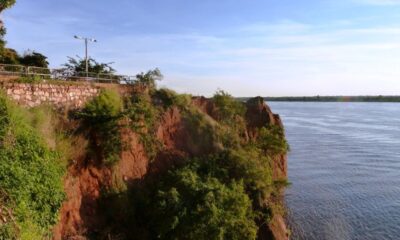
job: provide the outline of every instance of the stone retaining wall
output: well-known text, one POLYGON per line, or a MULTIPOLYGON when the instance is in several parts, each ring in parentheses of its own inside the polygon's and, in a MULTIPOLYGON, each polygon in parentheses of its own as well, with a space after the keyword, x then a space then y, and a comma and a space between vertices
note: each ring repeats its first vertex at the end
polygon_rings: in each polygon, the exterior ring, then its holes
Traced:
POLYGON ((19 104, 29 107, 34 107, 43 104, 50 104, 60 108, 68 107, 73 108, 77 108, 81 107, 90 99, 99 94, 101 87, 88 84, 53 84, 47 83, 37 84, 15 83, 9 83, 5 82, 5 83, 0 84, 0 88, 12 99, 19 104))

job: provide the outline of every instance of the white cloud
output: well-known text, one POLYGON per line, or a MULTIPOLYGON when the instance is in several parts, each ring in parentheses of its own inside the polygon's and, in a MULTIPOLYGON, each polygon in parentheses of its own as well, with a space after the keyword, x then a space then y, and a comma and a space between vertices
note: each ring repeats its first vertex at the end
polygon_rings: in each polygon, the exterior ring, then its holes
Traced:
MULTIPOLYGON (((163 84, 182 92, 190 92, 196 94, 210 95, 218 88, 225 89, 237 96, 268 95, 341 95, 374 94, 399 94, 400 64, 400 27, 379 26, 359 28, 352 27, 351 21, 341 20, 340 24, 318 25, 305 24, 287 20, 273 24, 260 23, 229 29, 213 34, 203 34, 194 32, 174 34, 120 34, 101 39, 96 45, 91 46, 90 53, 99 60, 105 62, 116 61, 115 68, 125 74, 132 74, 159 66, 166 77, 163 84)), ((34 33, 42 27, 41 23, 21 22, 16 19, 9 19, 10 27, 10 36, 14 36, 11 46, 36 49, 42 51, 49 56, 53 66, 57 66, 65 61, 66 57, 83 50, 78 43, 64 32, 50 33, 55 36, 50 38, 34 33), (31 31, 20 32, 24 26, 31 31), (28 44, 25 39, 31 39, 28 44)), ((74 22, 76 19, 61 19, 65 22, 74 22)))
POLYGON ((400 85, 398 81, 400 73, 400 27, 339 28, 334 29, 317 26, 288 23, 280 23, 276 25, 257 25, 262 27, 247 26, 219 35, 212 36, 193 34, 139 36, 126 36, 111 40, 119 44, 120 49, 113 49, 114 52, 124 52, 114 57, 119 59, 118 69, 131 73, 157 66, 164 71, 166 78, 163 84, 183 92, 191 92, 197 94, 209 95, 219 88, 225 89, 237 96, 266 95, 346 95, 369 94, 400 94, 400 85), (296 29, 296 31, 280 31, 280 29, 296 29))

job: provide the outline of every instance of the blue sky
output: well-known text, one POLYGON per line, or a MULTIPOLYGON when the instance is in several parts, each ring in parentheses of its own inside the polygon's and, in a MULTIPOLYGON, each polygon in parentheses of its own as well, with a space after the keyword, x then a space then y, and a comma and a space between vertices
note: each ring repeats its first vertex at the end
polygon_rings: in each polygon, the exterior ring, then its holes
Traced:
POLYGON ((68 56, 83 55, 83 44, 72 38, 74 34, 98 38, 98 43, 90 45, 90 55, 101 62, 115 62, 113 66, 122 74, 135 74, 158 66, 166 77, 160 84, 179 91, 209 96, 219 88, 226 90, 236 96, 335 95, 400 95, 400 0, 201 0, 122 0, 116 1, 94 0, 17 0, 17 4, 2 15, 8 31, 7 38, 8 46, 22 52, 27 49, 36 50, 48 56, 52 67, 58 67, 66 61, 68 56))

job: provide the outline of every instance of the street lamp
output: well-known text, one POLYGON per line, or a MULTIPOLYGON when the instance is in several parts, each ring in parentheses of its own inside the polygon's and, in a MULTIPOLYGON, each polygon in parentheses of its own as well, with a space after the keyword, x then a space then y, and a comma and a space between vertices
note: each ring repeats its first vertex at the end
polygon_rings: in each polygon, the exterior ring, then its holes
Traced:
POLYGON ((97 40, 93 38, 82 37, 75 35, 74 37, 75 39, 84 40, 85 42, 85 59, 86 67, 85 65, 86 69, 85 67, 86 73, 86 77, 88 77, 88 60, 89 62, 88 55, 88 42, 97 42, 97 40))

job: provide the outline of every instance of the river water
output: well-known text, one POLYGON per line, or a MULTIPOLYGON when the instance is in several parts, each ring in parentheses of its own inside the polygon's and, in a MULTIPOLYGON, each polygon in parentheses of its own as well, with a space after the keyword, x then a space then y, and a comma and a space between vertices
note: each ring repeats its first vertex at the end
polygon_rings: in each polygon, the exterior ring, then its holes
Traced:
POLYGON ((338 239, 342 240, 351 239, 370 240, 400 239, 400 103, 311 103, 289 102, 269 102, 272 110, 281 115, 286 131, 287 138, 291 147, 289 155, 289 181, 293 184, 287 189, 285 198, 289 213, 288 220, 292 229, 292 239, 338 239))

